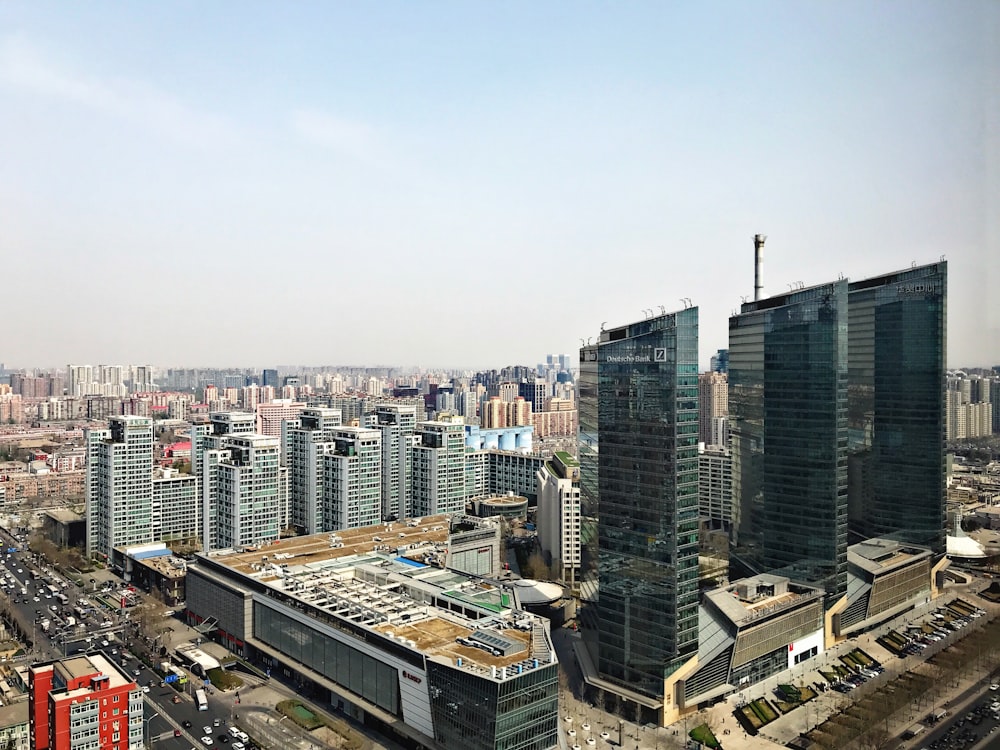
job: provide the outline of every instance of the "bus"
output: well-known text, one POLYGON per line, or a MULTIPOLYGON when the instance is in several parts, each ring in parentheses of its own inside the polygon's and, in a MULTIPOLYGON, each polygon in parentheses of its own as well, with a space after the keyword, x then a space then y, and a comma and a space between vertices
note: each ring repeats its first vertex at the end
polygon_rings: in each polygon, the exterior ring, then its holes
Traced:
POLYGON ((60 592, 60 593, 55 594, 55 598, 62 604, 64 605, 68 604, 68 596, 64 593, 60 592))
POLYGON ((204 689, 197 689, 195 692, 195 698, 198 711, 208 711, 208 703, 206 694, 204 689))

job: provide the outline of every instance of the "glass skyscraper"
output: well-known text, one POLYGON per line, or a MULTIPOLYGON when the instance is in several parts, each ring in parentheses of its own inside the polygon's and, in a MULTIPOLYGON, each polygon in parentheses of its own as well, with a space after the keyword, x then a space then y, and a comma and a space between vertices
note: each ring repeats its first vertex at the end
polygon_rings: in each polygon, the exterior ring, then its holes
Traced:
POLYGON ((843 280, 743 304, 740 314, 730 318, 729 367, 729 403, 732 446, 734 518, 732 560, 749 572, 771 572, 825 588, 829 605, 847 593, 847 379, 848 283, 843 280))
POLYGON ((849 284, 849 485, 851 530, 863 537, 883 536, 928 547, 938 554, 945 553, 945 399, 947 264, 943 261, 849 284))
MULTIPOLYGON (((597 424, 599 440, 598 489, 599 499, 598 548, 599 593, 596 618, 599 675, 608 681, 658 699, 664 699, 665 680, 698 653, 698 309, 690 308, 602 332, 597 349, 597 424)), ((581 470, 587 460, 581 451, 581 470)), ((587 417, 581 415, 581 431, 587 417)))

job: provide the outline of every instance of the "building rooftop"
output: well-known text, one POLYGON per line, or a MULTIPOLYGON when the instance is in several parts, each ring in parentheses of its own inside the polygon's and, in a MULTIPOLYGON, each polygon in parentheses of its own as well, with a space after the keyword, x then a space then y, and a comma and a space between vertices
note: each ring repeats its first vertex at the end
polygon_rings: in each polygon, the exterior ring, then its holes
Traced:
MULTIPOLYGON (((89 676, 102 677, 108 679, 108 687, 113 688, 126 686, 133 683, 106 657, 102 654, 89 654, 69 658, 58 661, 53 664, 53 669, 64 683, 78 680, 89 676)), ((91 694, 90 683, 85 686, 65 692, 57 698, 61 700, 91 694)))
POLYGON ((79 522, 84 520, 84 517, 80 514, 68 509, 56 509, 52 510, 47 510, 44 514, 59 523, 66 523, 79 522))
POLYGON ((297 600, 333 625, 368 631, 427 656, 500 680, 557 659, 543 620, 516 607, 518 599, 504 584, 436 566, 444 560, 449 538, 449 516, 437 516, 288 539, 253 550, 212 552, 197 556, 297 600))
POLYGON ((212 551, 203 556, 245 575, 253 574, 263 580, 273 580, 283 567, 297 567, 345 558, 352 555, 381 551, 417 552, 413 548, 436 544, 444 544, 448 541, 450 517, 445 514, 347 530, 280 539, 267 544, 242 548, 212 551), (271 576, 259 575, 261 570, 271 570, 271 576))
POLYGON ((740 580, 706 593, 706 597, 733 623, 739 627, 748 626, 755 620, 822 597, 824 593, 822 589, 791 582, 788 578, 769 574, 761 574, 754 577, 740 580))
POLYGON ((932 553, 929 549, 888 539, 878 538, 873 538, 848 547, 848 562, 874 574, 883 574, 893 569, 910 563, 917 559, 930 557, 932 553))

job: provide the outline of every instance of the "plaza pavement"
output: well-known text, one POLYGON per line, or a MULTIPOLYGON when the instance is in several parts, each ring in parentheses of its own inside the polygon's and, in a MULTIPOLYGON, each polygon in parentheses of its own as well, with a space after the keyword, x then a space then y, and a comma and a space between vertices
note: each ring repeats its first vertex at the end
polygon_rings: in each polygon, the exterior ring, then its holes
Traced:
MULTIPOLYGON (((877 638, 892 629, 901 630, 956 598, 962 598, 986 611, 988 615, 975 622, 984 624, 1000 615, 1000 607, 976 596, 988 584, 974 578, 971 584, 952 585, 938 598, 906 612, 869 632, 846 640, 813 659, 734 694, 712 707, 699 711, 668 727, 640 726, 632 722, 622 722, 622 743, 618 742, 619 717, 593 706, 566 690, 561 692, 560 748, 571 750, 575 743, 588 750, 587 737, 594 738, 594 748, 613 747, 642 750, 671 750, 682 746, 688 730, 703 723, 708 723, 725 750, 775 750, 822 723, 830 716, 924 661, 937 651, 967 635, 977 624, 971 625, 948 640, 936 644, 919 655, 900 659, 875 642, 877 638), (747 735, 733 714, 737 707, 763 697, 773 701, 777 684, 827 684, 819 670, 841 662, 839 657, 859 647, 885 667, 885 673, 846 695, 830 690, 820 693, 815 699, 768 724, 755 736, 747 735), (590 726, 590 731, 578 731, 583 724, 590 726), (600 736, 604 730, 610 735, 606 740, 600 736), (567 733, 571 728, 577 733, 573 737, 567 733)), ((583 679, 573 658, 573 650, 583 647, 578 634, 564 628, 553 632, 561 664, 572 685, 580 685, 583 679)), ((974 695, 956 704, 951 703, 972 686, 988 677, 988 671, 984 674, 973 673, 944 690, 935 703, 956 712, 976 700, 974 695)), ((889 733, 898 737, 921 717, 902 710, 889 721, 889 733)), ((921 739, 901 743, 901 748, 919 748, 921 739)))

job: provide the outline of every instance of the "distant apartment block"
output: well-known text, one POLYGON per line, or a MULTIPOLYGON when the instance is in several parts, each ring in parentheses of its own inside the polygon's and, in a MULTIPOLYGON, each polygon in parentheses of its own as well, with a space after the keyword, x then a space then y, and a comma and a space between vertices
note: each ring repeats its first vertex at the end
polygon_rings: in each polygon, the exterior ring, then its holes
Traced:
POLYGON ((91 429, 85 431, 88 457, 87 482, 88 554, 96 554, 109 559, 115 547, 153 542, 153 427, 151 419, 131 416, 111 417, 108 429, 91 429))
POLYGON ((576 580, 581 560, 581 545, 580 474, 578 461, 568 453, 559 452, 543 465, 537 474, 538 498, 537 519, 538 537, 543 554, 550 565, 557 567, 560 579, 573 585, 576 580))

